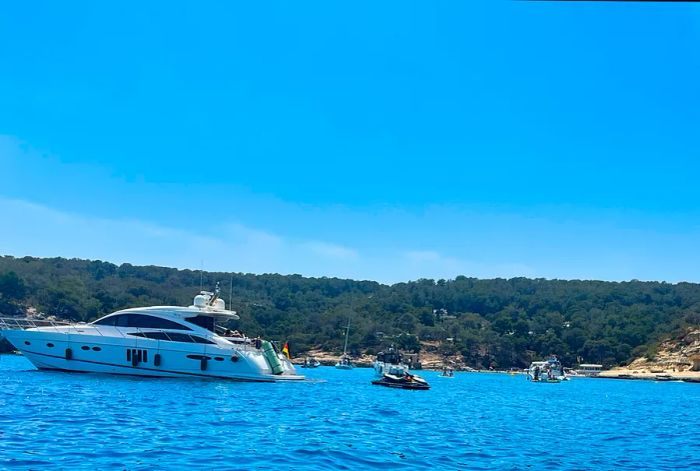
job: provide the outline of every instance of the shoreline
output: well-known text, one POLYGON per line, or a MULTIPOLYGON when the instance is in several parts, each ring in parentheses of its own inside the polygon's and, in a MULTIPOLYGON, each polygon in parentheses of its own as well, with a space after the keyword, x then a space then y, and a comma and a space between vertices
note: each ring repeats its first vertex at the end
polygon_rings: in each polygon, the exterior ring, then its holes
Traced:
MULTIPOLYGON (((606 370, 595 376, 573 376, 570 378, 581 378, 638 381, 675 382, 694 383, 700 384, 700 371, 687 371, 683 372, 671 371, 655 372, 620 369, 606 370)), ((526 374, 521 371, 498 370, 458 369, 454 369, 455 373, 459 372, 464 373, 481 373, 498 374, 517 375, 526 374)), ((368 362, 365 358, 358 361, 353 362, 356 368, 373 368, 372 362, 368 362)), ((335 366, 336 360, 324 359, 323 361, 319 360, 322 366, 331 367, 335 366)), ((295 366, 300 367, 303 363, 303 358, 293 358, 291 361, 295 366)), ((443 369, 431 366, 419 369, 427 371, 439 372, 443 369)), ((22 355, 20 351, 0 352, 0 356, 5 355, 22 355)))
POLYGON ((655 372, 644 370, 614 369, 601 372, 597 377, 603 379, 632 380, 657 381, 679 381, 691 383, 700 383, 700 371, 666 371, 662 370, 655 372))
MULTIPOLYGON (((571 378, 583 377, 588 378, 647 381, 700 383, 700 371, 671 371, 661 370, 652 372, 647 370, 634 370, 619 368, 606 370, 595 376, 571 376, 571 378)), ((477 369, 455 365, 451 367, 455 372, 472 373, 483 373, 516 375, 525 373, 518 370, 493 370, 477 369)), ((340 355, 316 351, 307 356, 315 358, 323 366, 333 367, 339 359, 340 355)), ((374 359, 366 354, 359 358, 352 361, 356 368, 372 368, 374 359)), ((443 364, 436 364, 436 361, 427 361, 422 363, 420 370, 440 372, 443 368, 443 364)), ((299 356, 291 359, 292 363, 298 367, 302 365, 306 356, 299 356)))

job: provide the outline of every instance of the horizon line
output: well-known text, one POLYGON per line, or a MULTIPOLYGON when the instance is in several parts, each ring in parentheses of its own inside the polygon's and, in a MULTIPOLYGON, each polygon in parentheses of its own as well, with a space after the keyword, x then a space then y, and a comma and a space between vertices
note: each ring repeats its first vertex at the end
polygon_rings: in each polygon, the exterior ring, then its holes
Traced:
POLYGON ((51 260, 55 259, 107 263, 119 267, 126 265, 137 267, 146 267, 162 268, 180 271, 187 271, 214 274, 265 276, 274 275, 286 277, 296 276, 307 279, 322 279, 348 281, 360 283, 368 282, 390 287, 400 284, 416 283, 420 281, 446 282, 453 281, 463 278, 480 281, 510 280, 524 279, 532 281, 573 282, 625 283, 651 283, 673 285, 687 284, 700 285, 698 282, 686 281, 646 280, 634 279, 619 280, 550 278, 542 277, 534 278, 526 276, 483 278, 465 275, 458 275, 453 278, 420 278, 392 283, 388 283, 369 279, 341 278, 343 277, 325 275, 317 276, 306 275, 299 273, 291 273, 269 272, 258 273, 237 271, 209 271, 202 268, 198 269, 150 264, 143 265, 126 262, 117 263, 108 260, 61 256, 47 257, 28 255, 19 256, 8 254, 1 254, 0 257, 4 258, 8 257, 17 260, 28 258, 36 260, 51 260))

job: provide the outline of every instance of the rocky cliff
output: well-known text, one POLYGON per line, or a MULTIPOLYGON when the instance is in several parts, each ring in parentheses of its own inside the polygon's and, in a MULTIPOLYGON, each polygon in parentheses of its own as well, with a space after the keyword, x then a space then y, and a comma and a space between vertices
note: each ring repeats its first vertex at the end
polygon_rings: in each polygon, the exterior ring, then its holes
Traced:
POLYGON ((649 379, 662 380, 677 379, 696 382, 700 382, 700 328, 693 328, 687 330, 684 334, 676 338, 667 340, 660 344, 655 355, 635 359, 627 367, 617 368, 601 373, 600 377, 632 379, 649 379))
POLYGON ((627 369, 645 371, 652 373, 661 372, 677 372, 700 371, 700 328, 688 330, 682 337, 666 341, 661 343, 655 356, 648 358, 643 357, 636 359, 628 365, 627 369))

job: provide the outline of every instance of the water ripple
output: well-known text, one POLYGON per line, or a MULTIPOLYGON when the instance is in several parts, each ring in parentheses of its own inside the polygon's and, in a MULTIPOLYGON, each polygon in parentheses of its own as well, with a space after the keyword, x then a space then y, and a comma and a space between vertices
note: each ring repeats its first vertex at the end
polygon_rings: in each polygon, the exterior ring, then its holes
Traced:
POLYGON ((25 358, 5 355, 0 362, 0 469, 125 469, 130 470, 219 469, 429 469, 521 470, 544 469, 699 469, 700 385, 592 380, 580 379, 560 384, 546 385, 527 383, 522 377, 490 374, 459 374, 451 381, 440 380, 433 372, 424 372, 434 389, 427 391, 401 391, 370 386, 371 370, 338 371, 330 367, 307 371, 320 382, 297 384, 263 384, 171 379, 165 380, 77 374, 39 372, 30 368, 25 358))

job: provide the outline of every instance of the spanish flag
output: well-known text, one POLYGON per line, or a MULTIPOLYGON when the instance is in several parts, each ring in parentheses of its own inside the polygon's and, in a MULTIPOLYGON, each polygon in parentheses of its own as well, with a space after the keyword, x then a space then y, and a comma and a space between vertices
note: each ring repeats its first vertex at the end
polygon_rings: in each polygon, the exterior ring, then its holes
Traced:
POLYGON ((287 343, 286 341, 282 349, 282 352, 289 360, 290 356, 288 344, 288 341, 287 343))

